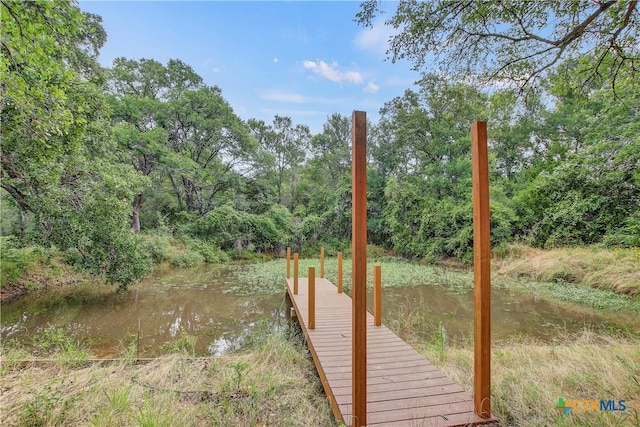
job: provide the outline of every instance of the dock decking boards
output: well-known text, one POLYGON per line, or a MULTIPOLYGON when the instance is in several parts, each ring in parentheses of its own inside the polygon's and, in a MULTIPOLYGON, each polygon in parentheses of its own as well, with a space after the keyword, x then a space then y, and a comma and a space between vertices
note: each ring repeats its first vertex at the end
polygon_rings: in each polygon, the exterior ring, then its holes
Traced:
MULTIPOLYGON (((374 317, 367 312, 367 426, 425 426, 462 426, 495 423, 495 418, 484 419, 475 414, 471 396, 385 326, 374 326, 374 317)), ((352 361, 351 346, 352 317, 350 296, 337 292, 336 286, 326 279, 315 277, 316 298, 315 329, 308 329, 308 282, 306 278, 299 278, 297 296, 293 292, 293 278, 286 279, 286 291, 295 310, 326 393, 337 420, 351 427, 351 365, 352 361)))

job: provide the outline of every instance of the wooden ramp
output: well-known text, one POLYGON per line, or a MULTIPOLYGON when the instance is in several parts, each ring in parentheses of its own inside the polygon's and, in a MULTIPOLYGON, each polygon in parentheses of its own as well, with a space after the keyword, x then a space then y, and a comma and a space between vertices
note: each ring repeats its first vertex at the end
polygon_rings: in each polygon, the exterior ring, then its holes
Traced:
MULTIPOLYGON (((497 422, 495 418, 483 419, 475 414, 471 396, 385 326, 375 326, 372 314, 367 314, 367 426, 465 426, 497 422)), ((351 426, 352 347, 352 302, 349 296, 337 292, 337 287, 327 280, 315 277, 315 330, 308 329, 308 282, 306 278, 299 278, 297 296, 293 292, 293 278, 286 279, 287 295, 294 308, 324 388, 338 422, 351 426)))

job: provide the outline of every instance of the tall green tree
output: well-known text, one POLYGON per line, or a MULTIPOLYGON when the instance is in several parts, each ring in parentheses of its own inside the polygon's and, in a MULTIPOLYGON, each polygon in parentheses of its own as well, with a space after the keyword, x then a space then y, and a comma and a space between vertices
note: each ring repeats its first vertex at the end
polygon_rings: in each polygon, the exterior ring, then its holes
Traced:
MULTIPOLYGON (((425 75, 419 82, 419 92, 408 90, 404 95, 389 102, 381 109, 381 119, 374 133, 373 158, 378 180, 386 179, 382 212, 386 229, 380 224, 375 224, 376 235, 383 241, 389 239, 395 251, 404 256, 435 258, 450 257, 469 260, 472 252, 472 221, 471 190, 470 127, 473 121, 493 117, 491 97, 468 84, 453 82, 437 75, 425 75)), ((515 214, 503 201, 493 198, 492 203, 493 224, 492 239, 497 244, 510 238, 515 214)), ((511 103, 511 108, 515 108, 515 98, 504 97, 497 103, 503 111, 509 109, 505 104, 511 103)), ((504 133, 492 141, 493 146, 506 139, 509 126, 503 122, 504 133)), ((495 161, 492 168, 495 174, 495 161)))
POLYGON ((299 179, 299 168, 305 162, 306 152, 310 144, 311 134, 308 126, 299 124, 294 126, 291 118, 276 115, 271 126, 260 120, 250 119, 248 123, 254 138, 258 141, 260 148, 257 159, 256 168, 260 177, 270 178, 276 189, 277 197, 277 203, 292 207, 295 196, 295 189, 299 179), (284 194, 287 189, 289 194, 284 194))
MULTIPOLYGON (((170 60, 166 66, 152 59, 131 60, 122 57, 114 60, 114 64, 109 74, 110 97, 109 98, 112 110, 112 122, 114 126, 114 135, 122 153, 123 161, 130 163, 142 176, 147 177, 154 173, 160 174, 167 161, 174 159, 168 144, 169 130, 159 122, 169 114, 166 110, 169 102, 180 97, 185 91, 202 87, 202 79, 190 67, 179 60, 170 60)), ((132 215, 132 228, 136 233, 140 233, 140 214, 145 198, 145 190, 137 194, 133 204, 132 215)))
MULTIPOLYGON (((640 173, 640 123, 637 106, 640 100, 636 82, 631 79, 619 79, 617 83, 617 99, 613 98, 606 78, 591 81, 589 92, 575 91, 575 83, 566 79, 576 78, 575 74, 561 70, 549 77, 549 89, 554 101, 554 107, 545 113, 541 131, 549 137, 548 152, 543 154, 543 164, 529 173, 525 184, 515 199, 515 207, 520 218, 519 233, 531 243, 538 246, 578 245, 603 242, 614 245, 634 246, 640 244, 640 173)), ((582 66, 574 61, 567 61, 562 66, 570 70, 582 66)))
POLYGON ((248 127, 233 111, 218 87, 205 87, 182 91, 176 98, 169 101, 166 107, 166 114, 161 121, 168 134, 167 144, 175 154, 178 160, 167 167, 166 171, 180 205, 184 205, 188 211, 203 214, 211 210, 215 206, 216 196, 237 185, 238 173, 248 169, 249 160, 253 159, 257 143, 250 136, 248 127))
POLYGON ((7 0, 0 3, 1 30, 0 81, 0 102, 1 114, 0 127, 2 135, 1 156, 2 187, 24 211, 37 210, 39 198, 43 196, 43 186, 57 182, 64 171, 64 159, 74 154, 80 147, 84 131, 103 111, 100 83, 101 75, 95 59, 106 38, 98 16, 84 14, 69 1, 54 2, 38 1, 28 2, 7 0))
POLYGON ((29 213, 34 221, 34 239, 57 247, 70 261, 124 288, 144 275, 149 265, 148 260, 139 249, 141 243, 124 224, 123 209, 129 205, 132 192, 140 183, 130 168, 112 163, 109 129, 104 118, 103 75, 96 59, 99 49, 107 38, 99 16, 83 13, 70 1, 34 1, 28 2, 4 0, 0 4, 2 23, 1 87, 2 187, 23 211, 29 213))
MULTIPOLYGON (((545 1, 544 6, 532 1, 498 2, 491 0, 440 0, 423 2, 404 0, 398 3, 395 12, 384 22, 397 31, 391 36, 389 53, 393 61, 406 58, 412 61, 416 69, 421 69, 433 55, 442 72, 462 78, 472 75, 482 76, 492 81, 510 81, 522 87, 529 85, 566 58, 591 55, 597 59, 581 70, 583 82, 603 75, 612 83, 622 74, 637 76, 640 62, 640 47, 637 42, 640 28, 640 13, 637 0, 590 1, 586 0, 563 0, 545 1)), ((380 1, 369 0, 362 3, 357 19, 361 24, 370 26, 380 13, 380 1)))
POLYGON ((326 176, 327 185, 329 189, 335 189, 341 179, 345 174, 350 172, 351 166, 351 151, 350 147, 351 139, 351 120, 337 113, 333 113, 323 125, 322 132, 314 136, 311 140, 311 149, 313 158, 318 162, 317 168, 326 176))

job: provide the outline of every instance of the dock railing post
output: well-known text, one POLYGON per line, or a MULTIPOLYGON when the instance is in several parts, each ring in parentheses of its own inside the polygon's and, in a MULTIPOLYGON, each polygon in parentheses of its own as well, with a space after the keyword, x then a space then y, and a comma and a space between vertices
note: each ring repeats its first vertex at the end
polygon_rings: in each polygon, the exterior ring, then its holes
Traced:
POLYGON ((367 426, 367 298, 367 211, 367 169, 366 146, 366 113, 361 111, 354 111, 352 117, 352 291, 352 427, 367 426))
POLYGON ((374 293, 373 297, 374 301, 374 326, 381 326, 381 318, 382 314, 381 309, 381 265, 374 265, 374 293))
POLYGON ((320 258, 320 278, 324 278, 324 264, 325 252, 324 247, 321 247, 320 258))
POLYGON ((487 133, 486 122, 475 121, 471 126, 472 156, 473 221, 474 227, 474 408, 477 415, 484 418, 491 417, 491 407, 490 396, 491 392, 490 375, 491 338, 490 319, 490 223, 487 133))
POLYGON ((338 293, 342 293, 343 273, 343 256, 342 252, 338 252, 338 257, 337 278, 337 287, 338 293))
POLYGON ((311 330, 315 329, 315 267, 309 267, 308 274, 308 326, 311 330))
POLYGON ((290 273, 290 264, 291 248, 289 247, 287 247, 286 254, 286 277, 288 280, 291 276, 290 273))
POLYGON ((299 256, 298 253, 294 253, 294 272, 293 285, 293 289, 294 295, 298 295, 298 260, 299 256))

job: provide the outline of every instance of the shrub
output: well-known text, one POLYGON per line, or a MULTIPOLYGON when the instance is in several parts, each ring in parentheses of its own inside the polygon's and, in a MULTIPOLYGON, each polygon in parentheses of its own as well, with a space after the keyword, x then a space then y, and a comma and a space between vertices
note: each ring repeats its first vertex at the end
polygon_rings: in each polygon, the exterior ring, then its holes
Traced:
POLYGON ((0 260, 0 288, 13 283, 14 283, 26 269, 36 258, 33 248, 14 248, 6 247, 3 243, 2 246, 0 260))
POLYGON ((204 257, 198 252, 189 250, 178 255, 170 261, 170 265, 173 267, 187 268, 196 267, 204 262, 204 257))
POLYGON ((200 240, 193 240, 188 245, 191 250, 196 252, 201 255, 205 262, 210 263, 218 263, 228 261, 229 257, 226 253, 219 248, 213 244, 200 240))

